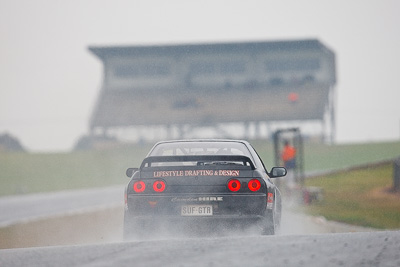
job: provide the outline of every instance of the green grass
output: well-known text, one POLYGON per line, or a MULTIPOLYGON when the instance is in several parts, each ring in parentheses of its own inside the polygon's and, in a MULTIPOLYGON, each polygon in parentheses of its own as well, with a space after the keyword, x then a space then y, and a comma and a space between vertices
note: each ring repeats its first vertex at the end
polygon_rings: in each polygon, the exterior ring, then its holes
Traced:
POLYGON ((321 215, 330 220, 368 227, 384 229, 400 229, 400 194, 395 195, 384 192, 393 185, 393 164, 389 163, 381 166, 368 168, 324 176, 319 177, 306 180, 306 186, 314 186, 321 187, 324 192, 324 200, 319 203, 315 202, 305 208, 306 212, 313 215, 321 215))
MULTIPOLYGON (((309 142, 310 143, 304 142, 304 165, 305 172, 318 171, 333 170, 368 163, 392 159, 400 156, 400 142, 363 143, 357 144, 335 145, 328 145, 309 142)), ((263 160, 268 169, 274 165, 274 156, 273 145, 274 144, 260 141, 251 142, 263 160)))
MULTIPOLYGON (((27 193, 43 192, 82 188, 97 187, 121 184, 126 184, 128 180, 124 171, 129 167, 138 167, 153 144, 131 145, 110 150, 84 151, 65 153, 39 154, 29 153, 12 153, 0 152, 0 196, 27 193)), ((379 161, 385 159, 390 159, 400 155, 400 142, 389 142, 385 143, 359 144, 333 146, 311 143, 304 144, 305 166, 306 172, 341 168, 369 162, 379 161)), ((264 161, 269 170, 274 164, 274 157, 273 146, 270 142, 262 141, 252 141, 252 143, 264 161)))
POLYGON ((98 187, 127 183, 128 179, 125 175, 125 170, 129 167, 138 167, 150 148, 150 144, 145 146, 130 146, 113 150, 95 151, 83 151, 67 153, 47 154, 11 153, 0 153, 0 196, 17 194, 54 191, 72 189, 98 187))

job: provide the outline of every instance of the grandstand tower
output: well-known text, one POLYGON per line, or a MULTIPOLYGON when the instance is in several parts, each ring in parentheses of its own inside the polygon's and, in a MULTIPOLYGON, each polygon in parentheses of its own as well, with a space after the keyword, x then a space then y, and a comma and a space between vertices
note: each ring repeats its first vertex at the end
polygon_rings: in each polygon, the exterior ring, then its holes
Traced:
POLYGON ((310 121, 321 123, 322 135, 329 141, 333 141, 335 129, 334 106, 334 87, 336 80, 334 53, 319 41, 314 39, 305 40, 243 42, 169 45, 88 47, 102 62, 104 67, 103 81, 90 123, 91 134, 119 133, 131 127, 160 126, 188 127, 192 129, 204 126, 218 128, 221 123, 263 123, 271 125, 277 122, 293 122, 300 123, 310 121))

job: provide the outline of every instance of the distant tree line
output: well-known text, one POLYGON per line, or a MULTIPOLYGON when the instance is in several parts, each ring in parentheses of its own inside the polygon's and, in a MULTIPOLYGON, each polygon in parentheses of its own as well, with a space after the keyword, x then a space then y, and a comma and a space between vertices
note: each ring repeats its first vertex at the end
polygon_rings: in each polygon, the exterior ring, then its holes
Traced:
POLYGON ((7 133, 3 133, 5 134, 0 134, 0 151, 25 151, 25 149, 21 144, 19 140, 15 137, 7 133))

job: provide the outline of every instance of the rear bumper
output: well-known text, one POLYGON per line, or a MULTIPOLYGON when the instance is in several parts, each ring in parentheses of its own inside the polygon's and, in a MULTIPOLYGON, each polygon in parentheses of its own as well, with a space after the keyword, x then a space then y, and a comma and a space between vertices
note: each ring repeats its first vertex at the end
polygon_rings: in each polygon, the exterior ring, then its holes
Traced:
POLYGON ((133 216, 128 213, 125 213, 125 217, 129 217, 131 221, 139 222, 143 222, 145 224, 170 223, 174 224, 177 223, 203 223, 207 224, 220 223, 245 223, 256 222, 263 219, 266 216, 262 215, 224 215, 202 216, 177 216, 161 215, 133 216))
POLYGON ((206 195, 182 195, 169 196, 165 195, 161 196, 154 195, 128 196, 128 204, 125 210, 124 227, 124 236, 127 240, 136 235, 153 236, 157 237, 163 234, 168 234, 189 236, 193 235, 200 236, 211 234, 219 234, 227 233, 231 234, 237 231, 248 230, 259 233, 264 225, 273 223, 272 211, 266 209, 266 198, 265 194, 246 194, 236 195, 232 194, 206 195), (198 214, 194 216, 188 216, 182 215, 182 207, 191 205, 212 206, 212 215, 201 216, 198 214))
POLYGON ((262 193, 258 194, 243 194, 239 195, 229 194, 207 195, 200 194, 196 195, 189 195, 185 194, 179 195, 164 195, 160 196, 156 195, 130 195, 127 200, 126 213, 138 219, 142 219, 154 217, 158 217, 164 220, 176 219, 183 220, 193 220, 194 218, 207 220, 224 219, 222 220, 239 219, 243 219, 247 218, 256 219, 262 217, 266 211, 266 195, 262 193), (181 216, 182 207, 191 205, 204 205, 212 207, 212 216, 181 216))

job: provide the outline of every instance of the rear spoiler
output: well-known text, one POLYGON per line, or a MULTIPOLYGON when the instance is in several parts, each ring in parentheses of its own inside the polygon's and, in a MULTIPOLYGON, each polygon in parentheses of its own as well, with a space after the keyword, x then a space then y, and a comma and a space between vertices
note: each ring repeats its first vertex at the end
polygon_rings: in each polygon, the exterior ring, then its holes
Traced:
POLYGON ((147 167, 151 167, 151 164, 157 162, 157 163, 164 162, 192 162, 197 161, 198 166, 202 165, 198 163, 205 162, 243 162, 244 166, 250 166, 253 171, 256 168, 250 158, 246 156, 236 155, 194 155, 188 156, 182 155, 184 156, 150 156, 144 159, 141 165, 140 169, 147 167))

